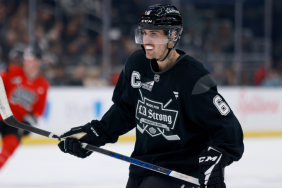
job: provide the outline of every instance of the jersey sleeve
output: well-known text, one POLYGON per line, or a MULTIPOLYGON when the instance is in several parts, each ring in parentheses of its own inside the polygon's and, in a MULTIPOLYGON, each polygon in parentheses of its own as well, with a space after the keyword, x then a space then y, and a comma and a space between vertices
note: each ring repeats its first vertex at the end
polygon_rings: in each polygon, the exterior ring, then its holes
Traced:
POLYGON ((196 123, 201 126, 206 130, 209 135, 211 143, 208 143, 212 146, 216 146, 222 149, 228 153, 231 159, 229 164, 240 159, 242 155, 244 150, 243 139, 243 134, 241 126, 239 122, 233 112, 228 105, 224 98, 217 92, 217 88, 216 83, 214 79, 210 74, 206 74, 198 80, 195 84, 191 94, 189 114, 191 119, 196 123))
POLYGON ((1 75, 5 88, 8 82, 9 76, 9 75, 7 71, 4 71, 0 73, 0 74, 1 75))
POLYGON ((130 85, 129 79, 126 77, 125 68, 121 73, 114 91, 113 95, 112 100, 114 104, 110 108, 104 115, 100 121, 92 121, 91 124, 95 124, 94 126, 102 133, 99 141, 103 143, 103 144, 108 143, 115 143, 120 135, 122 135, 126 133, 135 127, 134 108, 134 94, 133 90, 130 85))
POLYGON ((14 65, 10 65, 7 70, 1 72, 0 75, 1 75, 5 88, 7 96, 8 95, 7 91, 8 91, 11 84, 9 83, 11 83, 9 79, 10 79, 14 76, 16 76, 20 72, 23 70, 19 67, 14 65))

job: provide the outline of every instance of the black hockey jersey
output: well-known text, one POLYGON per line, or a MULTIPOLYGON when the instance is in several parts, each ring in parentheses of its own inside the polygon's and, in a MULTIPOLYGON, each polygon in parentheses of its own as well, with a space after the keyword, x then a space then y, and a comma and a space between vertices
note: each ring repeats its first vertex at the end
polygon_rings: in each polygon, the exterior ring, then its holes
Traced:
MULTIPOLYGON (((131 156, 134 158, 166 168, 171 169, 198 178, 199 169, 198 165, 199 155, 207 146, 216 146, 224 150, 229 154, 231 163, 240 159, 243 153, 244 148, 243 143, 243 133, 239 122, 225 100, 217 91, 216 82, 203 65, 180 50, 176 51, 181 55, 173 65, 164 71, 158 72, 158 66, 156 61, 147 59, 142 50, 138 50, 129 57, 121 74, 114 91, 112 99, 114 103, 100 121, 91 121, 102 135, 99 141, 104 144, 116 142, 119 136, 136 127, 136 139, 135 148, 131 156)), ((142 178, 148 174, 163 175, 131 164, 130 169, 130 176, 137 179, 142 178)), ((165 177, 183 184, 182 180, 178 180, 170 177, 165 177)))

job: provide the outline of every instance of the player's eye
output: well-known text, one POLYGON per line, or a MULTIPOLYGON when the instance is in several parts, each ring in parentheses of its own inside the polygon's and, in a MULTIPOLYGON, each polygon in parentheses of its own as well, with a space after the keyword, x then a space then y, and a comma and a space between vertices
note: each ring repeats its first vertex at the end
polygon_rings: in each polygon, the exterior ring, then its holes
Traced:
POLYGON ((157 37, 157 34, 155 33, 151 33, 150 37, 155 38, 153 37, 157 37))

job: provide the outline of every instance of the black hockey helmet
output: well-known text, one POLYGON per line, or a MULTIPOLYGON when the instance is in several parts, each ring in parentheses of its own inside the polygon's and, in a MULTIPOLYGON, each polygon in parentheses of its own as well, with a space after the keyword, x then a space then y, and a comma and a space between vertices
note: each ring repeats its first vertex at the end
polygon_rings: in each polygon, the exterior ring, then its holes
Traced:
POLYGON ((34 56, 36 58, 40 60, 42 59, 42 51, 38 45, 31 45, 27 47, 24 51, 24 57, 30 56, 34 56))
POLYGON ((139 23, 138 28, 141 29, 164 30, 171 29, 181 29, 183 28, 182 17, 180 12, 175 6, 171 5, 164 5, 158 4, 156 5, 152 5, 144 12, 143 13, 139 20, 139 23))
POLYGON ((144 29, 153 30, 164 30, 166 37, 166 39, 159 40, 155 40, 154 42, 163 44, 167 44, 167 46, 170 41, 174 41, 175 43, 172 49, 167 47, 169 51, 165 58, 162 61, 167 57, 170 52, 177 44, 180 38, 183 29, 183 25, 181 13, 180 12, 175 6, 171 5, 166 5, 156 4, 158 5, 153 5, 148 8, 142 15, 139 20, 138 28, 135 31, 135 42, 138 44, 144 44, 143 37, 143 31, 144 29))

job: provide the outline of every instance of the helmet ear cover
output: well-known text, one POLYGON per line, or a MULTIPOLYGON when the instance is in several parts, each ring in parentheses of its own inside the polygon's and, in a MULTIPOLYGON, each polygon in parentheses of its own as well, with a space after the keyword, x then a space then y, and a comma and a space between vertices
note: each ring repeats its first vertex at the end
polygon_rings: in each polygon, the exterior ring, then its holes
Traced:
POLYGON ((176 29, 164 30, 166 36, 168 36, 168 38, 173 40, 174 41, 178 41, 180 38, 182 32, 182 28, 178 28, 176 29))

